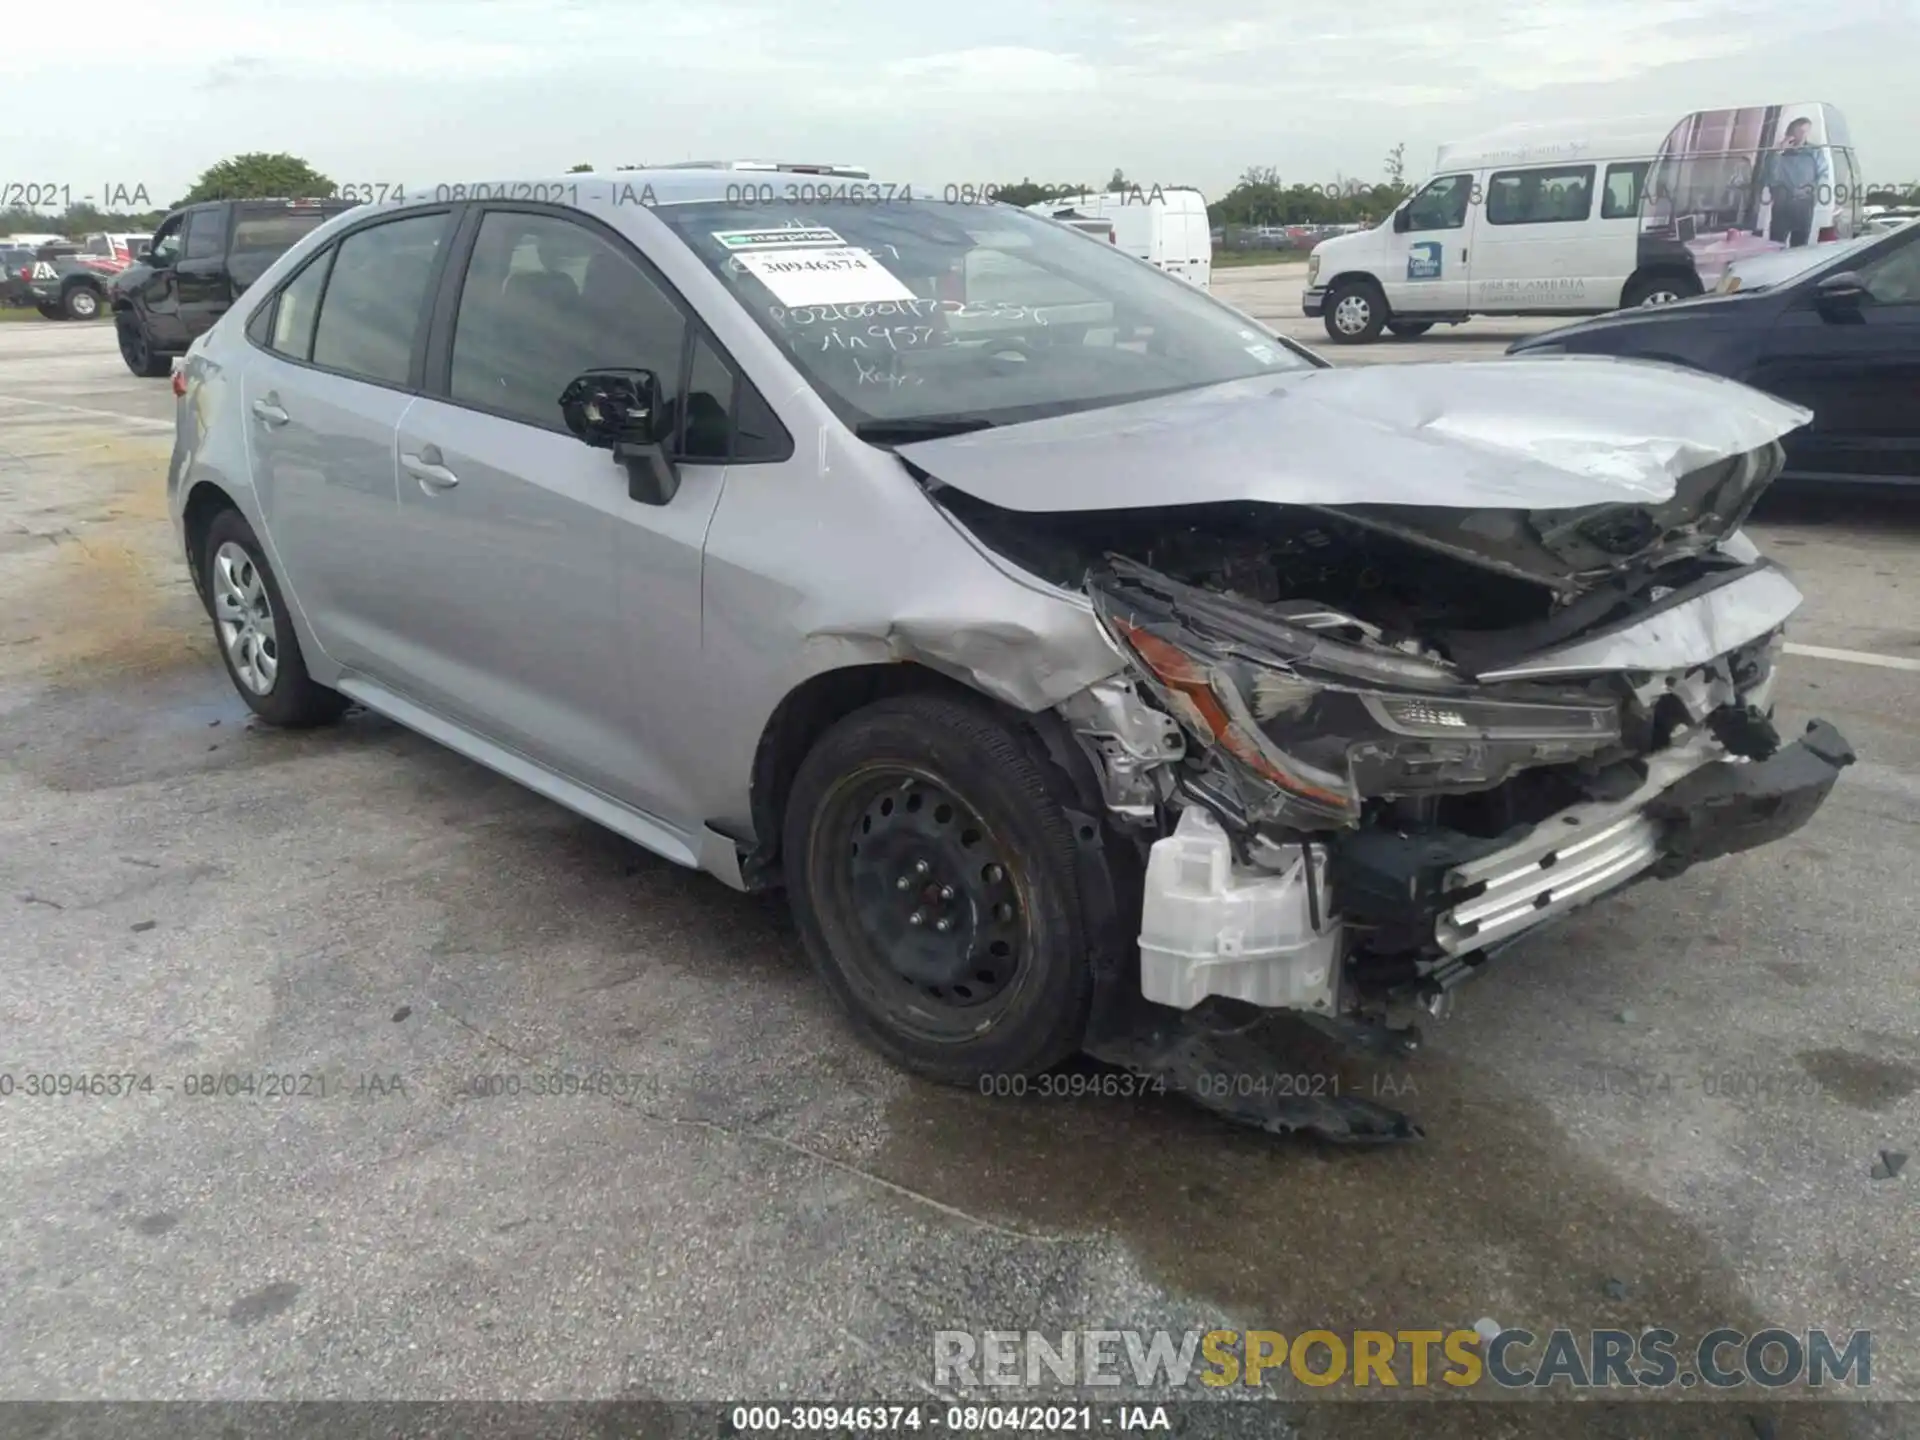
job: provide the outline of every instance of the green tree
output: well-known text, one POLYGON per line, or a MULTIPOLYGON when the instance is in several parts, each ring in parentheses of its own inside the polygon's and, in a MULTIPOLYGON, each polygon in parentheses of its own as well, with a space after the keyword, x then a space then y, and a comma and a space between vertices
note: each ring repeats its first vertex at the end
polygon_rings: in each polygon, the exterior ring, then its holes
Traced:
POLYGON ((1388 184, 1395 191, 1404 194, 1408 189, 1405 179, 1405 142, 1403 141, 1394 146, 1387 154, 1385 168, 1388 184))
POLYGON ((1134 188, 1133 183, 1125 178, 1122 168, 1116 167, 1104 189, 1108 192, 1123 192, 1134 188))
POLYGON ((293 198, 334 195, 336 182, 314 170, 305 160, 287 153, 248 152, 230 157, 208 168, 178 203, 182 205, 212 200, 258 198, 293 198))
POLYGON ((593 166, 588 163, 580 163, 568 167, 567 173, 593 173, 593 166))
POLYGON ((994 191, 995 198, 1002 203, 1023 208, 1046 201, 1061 199, 1069 195, 1084 193, 1086 187, 1039 184, 1024 176, 1021 182, 999 185, 994 191))

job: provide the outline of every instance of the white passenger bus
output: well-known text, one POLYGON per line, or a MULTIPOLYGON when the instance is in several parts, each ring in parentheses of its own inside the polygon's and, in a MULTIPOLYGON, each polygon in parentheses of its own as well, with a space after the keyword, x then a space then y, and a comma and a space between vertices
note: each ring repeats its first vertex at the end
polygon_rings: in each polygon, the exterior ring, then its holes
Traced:
POLYGON ((1304 314, 1321 317, 1336 343, 1371 342, 1384 330, 1406 338, 1477 315, 1582 315, 1685 298, 1713 288, 1729 263, 1762 253, 1852 236, 1861 221, 1858 170, 1843 116, 1829 104, 1807 103, 1696 111, 1675 123, 1670 116, 1517 127, 1438 148, 1434 173, 1377 228, 1321 242, 1310 254, 1304 314))

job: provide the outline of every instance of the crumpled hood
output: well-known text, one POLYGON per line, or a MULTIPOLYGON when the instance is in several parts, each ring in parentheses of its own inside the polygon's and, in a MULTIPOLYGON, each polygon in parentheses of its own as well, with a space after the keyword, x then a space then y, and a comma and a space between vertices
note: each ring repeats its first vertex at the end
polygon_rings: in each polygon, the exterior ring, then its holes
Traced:
POLYGON ((1242 501, 1321 506, 1382 505, 1535 511, 1668 501, 1681 476, 1765 445, 1812 419, 1811 412, 1731 381, 1664 364, 1599 357, 1558 357, 1320 369, 1265 376, 1143 401, 900 446, 897 453, 935 479, 993 505, 1014 511, 1051 512, 1242 501))

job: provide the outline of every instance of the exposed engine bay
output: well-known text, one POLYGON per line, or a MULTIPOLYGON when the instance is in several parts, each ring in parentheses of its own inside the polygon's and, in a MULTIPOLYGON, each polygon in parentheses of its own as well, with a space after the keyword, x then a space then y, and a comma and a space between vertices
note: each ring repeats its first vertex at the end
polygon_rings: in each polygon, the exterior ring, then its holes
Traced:
POLYGON ((1380 506, 1284 506, 1253 501, 1058 513, 1004 510, 936 483, 934 495, 982 545, 1032 575, 1085 595, 1131 669, 1058 707, 1096 764, 1111 815, 1148 848, 1139 987, 1148 1000, 1183 1011, 1216 997, 1379 1035, 1393 1032, 1509 941, 1622 885, 1778 839, 1807 820, 1853 755, 1823 721, 1788 745, 1772 724, 1773 662, 1799 591, 1735 531, 1780 462, 1773 444, 1684 476, 1669 503, 1545 512, 1380 506))

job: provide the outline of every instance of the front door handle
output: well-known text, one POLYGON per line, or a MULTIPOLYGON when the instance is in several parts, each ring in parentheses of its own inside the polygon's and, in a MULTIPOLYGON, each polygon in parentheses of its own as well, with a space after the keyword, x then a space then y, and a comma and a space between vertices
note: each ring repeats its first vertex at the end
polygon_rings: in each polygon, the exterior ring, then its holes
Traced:
POLYGON ((435 489, 449 489, 459 484, 458 477, 450 470, 438 463, 439 453, 436 447, 427 447, 424 454, 403 453, 400 457, 402 468, 421 483, 423 487, 435 489))
POLYGON ((290 418, 287 412, 270 398, 264 398, 253 401, 251 408, 254 414, 271 428, 287 424, 290 418))

